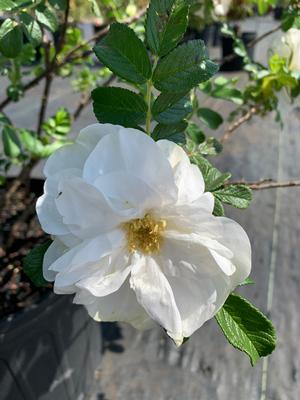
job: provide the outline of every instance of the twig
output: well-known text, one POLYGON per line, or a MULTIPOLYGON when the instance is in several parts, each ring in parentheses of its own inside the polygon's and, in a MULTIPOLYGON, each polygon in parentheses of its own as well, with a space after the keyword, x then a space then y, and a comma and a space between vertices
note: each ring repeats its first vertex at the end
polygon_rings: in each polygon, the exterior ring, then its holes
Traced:
MULTIPOLYGON (((245 46, 247 50, 253 47, 258 43, 270 35, 276 32, 282 28, 281 24, 277 26, 269 31, 266 32, 260 36, 255 39, 251 41, 245 46)), ((227 62, 229 62, 233 60, 238 57, 239 57, 237 54, 233 53, 224 57, 223 59, 219 60, 219 61, 221 64, 222 65, 227 62)))
POLYGON ((248 182, 244 180, 237 181, 231 182, 229 181, 225 183, 225 186, 232 185, 237 185, 242 184, 246 185, 252 189, 253 190, 260 190, 269 189, 280 188, 295 187, 299 187, 300 185, 300 180, 293 180, 282 182, 277 182, 272 179, 268 178, 269 179, 264 179, 254 182, 248 182))
POLYGON ((259 112, 259 109, 256 107, 251 107, 249 111, 228 127, 224 134, 220 140, 221 143, 223 144, 231 137, 235 130, 239 128, 242 124, 250 120, 253 116, 259 112))

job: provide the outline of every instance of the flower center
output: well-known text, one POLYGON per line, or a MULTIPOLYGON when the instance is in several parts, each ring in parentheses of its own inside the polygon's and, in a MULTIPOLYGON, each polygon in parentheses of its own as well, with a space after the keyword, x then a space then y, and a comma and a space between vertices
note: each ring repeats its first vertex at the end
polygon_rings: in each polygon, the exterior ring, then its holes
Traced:
POLYGON ((127 239, 128 249, 130 253, 132 253, 137 250, 142 252, 145 254, 158 253, 163 240, 162 233, 166 227, 166 220, 157 220, 153 218, 150 214, 146 214, 144 218, 132 220, 123 224, 125 230, 127 235, 127 239))

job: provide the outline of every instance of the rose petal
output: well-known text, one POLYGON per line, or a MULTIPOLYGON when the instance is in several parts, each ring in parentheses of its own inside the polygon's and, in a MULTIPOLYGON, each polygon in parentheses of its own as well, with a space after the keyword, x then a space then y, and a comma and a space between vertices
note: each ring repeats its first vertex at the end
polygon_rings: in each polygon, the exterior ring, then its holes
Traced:
POLYGON ((153 319, 159 324, 166 329, 167 333, 174 341, 178 345, 182 344, 183 339, 182 332, 181 318, 176 304, 172 290, 168 281, 153 258, 149 256, 140 256, 136 255, 136 259, 133 265, 130 280, 130 286, 135 291, 138 301, 151 317, 153 319))

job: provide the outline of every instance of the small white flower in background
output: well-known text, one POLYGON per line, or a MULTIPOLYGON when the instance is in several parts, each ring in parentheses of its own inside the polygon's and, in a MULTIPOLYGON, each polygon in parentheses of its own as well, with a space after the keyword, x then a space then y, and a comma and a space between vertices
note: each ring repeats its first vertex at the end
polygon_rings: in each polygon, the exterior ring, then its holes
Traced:
POLYGON ((54 292, 60 294, 75 293, 74 302, 85 306, 92 317, 100 321, 125 321, 140 329, 146 329, 156 323, 162 326, 178 346, 206 321, 213 317, 222 306, 230 292, 249 275, 251 264, 251 249, 247 235, 240 225, 228 218, 213 216, 214 200, 212 193, 204 193, 204 183, 202 175, 198 168, 191 164, 184 150, 176 144, 166 140, 155 142, 148 136, 138 130, 107 124, 94 124, 81 131, 75 143, 59 149, 48 159, 44 171, 46 178, 44 193, 37 201, 37 213, 43 229, 55 238, 45 255, 43 268, 45 279, 54 282, 54 292))
POLYGON ((233 0, 213 0, 213 4, 215 13, 217 16, 225 16, 228 14, 232 1, 233 0))
POLYGON ((285 42, 289 47, 291 50, 291 58, 289 66, 290 71, 300 72, 300 29, 292 28, 290 29, 289 29, 285 36, 285 42))

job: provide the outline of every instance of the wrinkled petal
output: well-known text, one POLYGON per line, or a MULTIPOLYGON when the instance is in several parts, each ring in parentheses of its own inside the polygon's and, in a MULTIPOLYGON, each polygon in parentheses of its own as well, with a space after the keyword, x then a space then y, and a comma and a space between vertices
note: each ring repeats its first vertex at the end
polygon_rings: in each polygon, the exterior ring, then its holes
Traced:
POLYGON ((95 297, 91 298, 88 294, 81 290, 75 297, 74 302, 78 304, 84 304, 90 316, 97 321, 117 321, 130 323, 132 325, 136 328, 141 330, 148 329, 154 326, 154 324, 145 311, 137 301, 134 291, 130 288, 127 280, 121 287, 119 290, 105 297, 95 297))
POLYGON ((58 211, 55 202, 55 197, 44 194, 38 198, 36 205, 36 210, 38 218, 43 230, 48 233, 54 235, 62 235, 67 234, 70 232, 68 228, 64 223, 61 215, 58 211))
POLYGON ((111 265, 111 254, 120 252, 124 246, 124 235, 122 231, 117 230, 108 234, 99 235, 99 236, 92 239, 87 239, 75 247, 66 252, 49 267, 50 270, 58 272, 55 281, 55 288, 61 291, 66 287, 72 288, 74 293, 76 291, 75 284, 86 277, 93 276, 101 271, 103 274, 108 272, 111 265))
POLYGON ((196 165, 191 164, 189 159, 187 155, 183 149, 179 146, 172 142, 166 140, 162 140, 157 142, 158 145, 167 157, 172 168, 174 173, 175 182, 178 189, 178 204, 190 203, 194 201, 200 197, 204 192, 205 187, 203 177, 199 169, 196 165))
POLYGON ((134 129, 126 129, 121 127, 117 133, 106 135, 97 145, 86 161, 83 172, 83 177, 87 182, 94 183, 99 176, 116 171, 125 171, 139 178, 156 191, 164 194, 165 201, 168 202, 175 200, 177 196, 177 191, 174 182, 172 170, 168 162, 159 148, 153 140, 148 136, 134 129))
POLYGON ((109 134, 113 134, 117 132, 119 128, 118 126, 110 124, 102 124, 96 123, 88 126, 81 130, 76 140, 76 142, 82 145, 87 148, 90 152, 95 148, 98 143, 105 135, 109 134))
POLYGON ((77 283, 76 286, 89 292, 95 296, 100 297, 106 296, 118 290, 122 285, 128 276, 131 270, 131 265, 128 265, 128 261, 129 257, 127 252, 123 251, 115 256, 113 254, 107 262, 106 268, 102 268, 96 273, 92 276, 88 276, 77 283))
POLYGON ((85 162, 88 156, 90 151, 85 147, 80 144, 75 143, 73 144, 68 144, 60 148, 53 153, 47 160, 43 171, 45 176, 49 177, 62 171, 66 169, 78 169, 82 170, 85 162))
POLYGON ((224 217, 220 217, 216 218, 222 223, 222 235, 218 238, 218 242, 224 246, 232 252, 233 256, 231 260, 237 270, 234 273, 231 277, 231 282, 232 288, 234 288, 248 277, 250 273, 251 267, 251 245, 247 234, 241 226, 236 222, 228 218, 224 217))
POLYGON ((56 260, 62 256, 67 249, 67 248, 57 237, 51 244, 48 248, 44 255, 43 262, 43 275, 46 280, 51 282, 55 280, 56 272, 51 270, 49 270, 49 268, 56 260))
POLYGON ((94 185, 107 198, 114 209, 115 210, 130 219, 143 217, 146 211, 154 207, 160 206, 163 202, 163 196, 157 192, 136 176, 123 171, 113 172, 99 177, 95 180, 94 185))
POLYGON ((59 197, 55 200, 56 206, 63 219, 63 223, 68 226, 69 230, 75 235, 81 238, 91 237, 103 232, 108 231, 115 228, 123 220, 120 216, 116 214, 102 194, 96 188, 85 182, 82 179, 74 177, 64 184, 64 186, 60 188, 61 191, 59 197))
POLYGON ((181 318, 177 307, 171 287, 167 279, 154 259, 149 256, 140 256, 136 255, 135 263, 133 263, 130 281, 131 288, 135 291, 138 301, 150 316, 153 319, 160 325, 165 328, 168 334, 174 341, 178 345, 182 344, 183 339, 182 332, 181 318))

